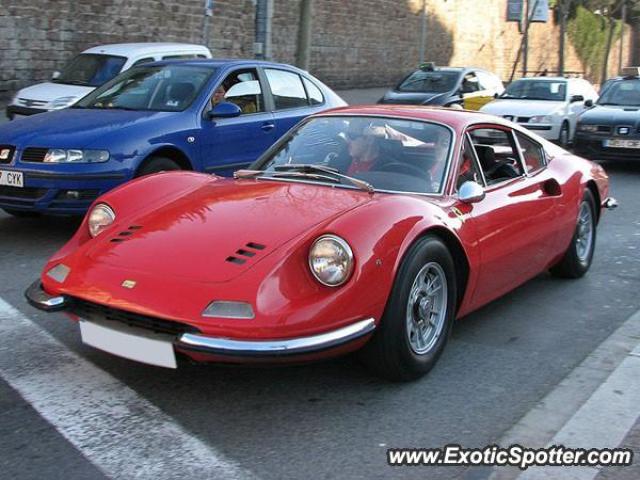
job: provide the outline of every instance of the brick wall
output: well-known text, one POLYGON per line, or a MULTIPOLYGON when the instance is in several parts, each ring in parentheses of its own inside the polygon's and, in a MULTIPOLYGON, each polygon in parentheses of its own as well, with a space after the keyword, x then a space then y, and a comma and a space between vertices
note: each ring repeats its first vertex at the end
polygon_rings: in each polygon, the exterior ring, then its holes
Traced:
MULTIPOLYGON (((25 85, 48 79, 52 71, 61 68, 72 55, 90 46, 107 43, 138 41, 179 41, 201 43, 203 27, 203 0, 2 0, 0 13, 0 101, 25 85)), ((343 88, 390 85, 418 63, 421 27, 420 0, 315 0, 310 71, 335 88, 343 88)), ((506 0, 427 0, 428 15, 426 57, 440 64, 474 65, 490 69, 508 80, 521 40, 517 24, 506 22, 506 0)), ((215 0, 214 16, 211 21, 210 46, 217 57, 252 57, 255 27, 254 0, 215 0)), ((273 41, 273 58, 291 64, 295 59, 299 0, 274 0, 273 41)), ((533 24, 531 28, 529 68, 539 70, 557 68, 558 26, 551 21, 546 24, 533 24)), ((566 70, 586 70, 568 43, 566 70)), ((632 62, 632 34, 628 31, 623 42, 625 65, 632 62)), ((619 43, 615 42, 610 64, 612 74, 616 72, 619 43)))

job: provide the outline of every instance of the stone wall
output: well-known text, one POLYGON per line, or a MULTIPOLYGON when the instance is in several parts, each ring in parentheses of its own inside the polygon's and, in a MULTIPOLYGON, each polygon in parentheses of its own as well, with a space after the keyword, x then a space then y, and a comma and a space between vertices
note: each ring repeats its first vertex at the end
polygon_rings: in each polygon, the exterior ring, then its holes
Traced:
MULTIPOLYGON (((99 44, 138 41, 179 41, 201 43, 203 38, 203 0, 0 0, 0 102, 19 88, 49 78, 53 70, 60 69, 71 56, 85 48, 99 44)), ((418 63, 421 28, 421 0, 315 0, 310 71, 335 88, 347 88, 390 85, 418 63)), ((426 58, 443 65, 476 65, 496 72, 505 80, 509 79, 521 40, 517 23, 506 23, 506 0, 427 0, 428 21, 427 26, 426 58)), ((210 24, 210 45, 216 57, 252 57, 255 28, 255 8, 253 0, 215 0, 214 14, 210 24)), ((273 59, 292 64, 295 58, 299 7, 299 0, 274 0, 273 39, 273 59)), ((534 70, 557 69, 558 27, 552 20, 545 24, 532 24, 531 29, 529 67, 534 70)), ((586 70, 568 41, 566 70, 586 70)), ((628 29, 623 42, 624 63, 629 64, 633 57, 631 45, 633 36, 628 29)), ((617 71, 619 41, 612 50, 610 66, 611 75, 617 71)))

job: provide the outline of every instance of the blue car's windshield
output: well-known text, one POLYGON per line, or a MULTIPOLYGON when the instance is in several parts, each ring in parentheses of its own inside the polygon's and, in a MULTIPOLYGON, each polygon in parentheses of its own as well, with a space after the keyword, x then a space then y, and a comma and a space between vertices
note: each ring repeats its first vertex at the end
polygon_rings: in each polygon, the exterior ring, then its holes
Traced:
POLYGON ((563 101, 566 99, 566 81, 560 80, 528 79, 521 79, 511 83, 499 98, 514 99, 534 100, 563 101))
POLYGON ((601 105, 639 106, 640 106, 640 80, 622 80, 622 81, 613 81, 603 92, 597 103, 601 105))
POLYGON ((182 111, 189 107, 213 74, 216 69, 187 65, 172 64, 157 66, 141 66, 130 69, 88 95, 79 101, 73 108, 92 108, 150 111, 182 111))
POLYGON ((58 83, 98 87, 99 86, 114 78, 121 71, 122 67, 126 61, 126 57, 98 54, 80 54, 73 59, 64 69, 58 77, 51 81, 58 83))

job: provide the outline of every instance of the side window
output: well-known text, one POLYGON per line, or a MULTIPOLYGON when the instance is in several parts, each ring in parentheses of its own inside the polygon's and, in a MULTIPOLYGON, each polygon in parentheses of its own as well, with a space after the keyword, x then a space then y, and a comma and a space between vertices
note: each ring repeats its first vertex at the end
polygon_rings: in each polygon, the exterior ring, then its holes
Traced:
POLYGON ((481 173, 474 154, 474 150, 469 138, 466 138, 462 148, 460 165, 457 178, 456 187, 457 191, 466 181, 473 181, 483 186, 483 181, 481 173))
POLYGON ((270 69, 264 69, 272 92, 276 110, 280 110, 308 106, 307 97, 300 76, 294 73, 282 70, 270 69))
POLYGON ((320 89, 316 85, 306 78, 303 77, 303 81, 308 95, 309 100, 309 104, 313 106, 320 105, 324 103, 324 98, 322 93, 320 89))
POLYGON ((469 72, 464 76, 462 84, 462 89, 463 93, 471 93, 479 91, 480 87, 478 78, 474 72, 469 72))
POLYGON ((236 104, 242 111, 243 114, 255 113, 264 111, 264 98, 260 83, 255 69, 248 69, 234 72, 228 75, 222 83, 216 88, 211 97, 211 105, 212 109, 217 103, 224 101, 236 104))
POLYGON ((143 64, 148 63, 154 62, 156 60, 152 57, 148 57, 137 60, 131 67, 143 64))
POLYGON ((476 154, 486 181, 487 185, 491 185, 524 175, 513 137, 511 132, 496 128, 477 128, 469 132, 476 154))
POLYGON ((545 165, 544 152, 542 148, 537 144, 520 132, 515 132, 517 138, 527 171, 528 172, 534 172, 544 167, 545 165))

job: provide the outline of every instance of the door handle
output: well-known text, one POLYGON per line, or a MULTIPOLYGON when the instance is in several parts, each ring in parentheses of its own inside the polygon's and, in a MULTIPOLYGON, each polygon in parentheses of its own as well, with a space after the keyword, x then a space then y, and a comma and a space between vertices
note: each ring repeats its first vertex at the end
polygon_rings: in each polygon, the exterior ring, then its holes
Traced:
POLYGON ((272 122, 265 122, 261 127, 262 130, 266 132, 268 132, 275 128, 275 124, 272 122))

